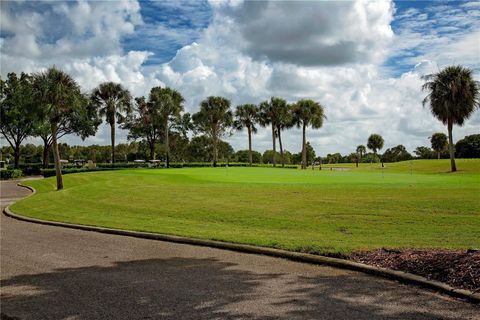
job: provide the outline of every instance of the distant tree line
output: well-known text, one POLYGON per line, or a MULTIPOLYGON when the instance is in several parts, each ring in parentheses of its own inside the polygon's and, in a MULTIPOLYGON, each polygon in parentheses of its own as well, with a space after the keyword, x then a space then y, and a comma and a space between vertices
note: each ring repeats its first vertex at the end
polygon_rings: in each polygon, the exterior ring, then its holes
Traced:
MULTIPOLYGON (((307 141, 307 129, 320 129, 326 119, 324 106, 314 100, 304 99, 291 103, 277 96, 257 104, 244 104, 232 109, 230 101, 226 97, 210 96, 201 102, 199 111, 192 115, 184 111, 184 98, 179 91, 166 87, 152 87, 147 97, 132 97, 130 92, 119 83, 109 82, 102 83, 90 93, 85 93, 71 76, 59 69, 53 67, 45 71, 32 74, 22 73, 18 76, 11 72, 5 80, 0 79, 0 131, 10 146, 15 167, 19 166, 23 142, 28 137, 38 137, 42 139, 42 163, 46 168, 52 159, 55 165, 58 191, 63 188, 60 160, 65 155, 60 152, 71 147, 57 143, 58 139, 67 134, 76 134, 83 139, 95 134, 102 120, 110 126, 111 143, 109 157, 111 163, 141 154, 143 158, 156 159, 158 154, 163 154, 165 165, 168 169, 171 160, 180 161, 211 161, 214 167, 219 159, 229 159, 234 153, 233 148, 221 140, 233 134, 233 130, 247 130, 248 148, 247 155, 250 165, 259 158, 252 148, 252 136, 259 126, 271 128, 272 150, 262 154, 261 161, 275 164, 299 163, 303 169, 313 162, 322 162, 322 158, 316 158, 312 147, 307 141), (282 131, 295 126, 302 131, 301 154, 290 154, 282 145, 282 131), (136 143, 124 144, 133 150, 121 152, 115 142, 117 125, 129 131, 128 139, 136 143), (192 132, 194 136, 190 140, 188 132, 192 132), (277 150, 277 139, 279 147, 279 157, 277 150)), ((439 159, 448 148, 452 171, 456 170, 452 129, 454 124, 462 125, 479 106, 479 85, 472 77, 472 70, 459 66, 452 66, 432 75, 426 76, 423 89, 429 92, 423 103, 429 105, 432 114, 447 126, 448 137, 437 135, 431 136, 432 148, 439 159)), ((404 160, 412 157, 402 145, 387 149, 383 155, 378 154, 385 142, 379 134, 373 134, 368 138, 367 146, 373 153, 367 153, 365 146, 358 146, 354 153, 344 157, 337 154, 327 155, 326 162, 341 161, 347 158, 355 162, 404 160)), ((104 159, 105 149, 99 146, 72 147, 82 151, 82 157, 104 159)), ((476 147, 475 137, 466 137, 457 148, 462 155, 477 155, 471 149, 476 147)), ((423 157, 428 154, 422 146, 415 155, 423 157)), ((245 158, 245 152, 238 155, 245 158)))
MULTIPOLYGON (((311 145, 308 141, 306 145, 307 155, 307 166, 314 162, 318 164, 363 163, 395 162, 416 159, 448 159, 449 155, 447 143, 440 147, 432 142, 431 146, 418 146, 411 155, 402 144, 385 150, 383 154, 376 155, 372 152, 368 152, 365 146, 359 145, 355 152, 349 154, 331 153, 324 156, 317 156, 311 145)), ((213 160, 211 143, 206 136, 200 136, 190 139, 174 133, 171 137, 171 147, 170 158, 172 162, 209 162, 213 160)), ((78 160, 91 160, 97 163, 111 163, 111 146, 90 145, 86 146, 71 146, 65 143, 58 143, 60 158, 71 161, 78 160)), ((118 162, 130 162, 140 159, 151 159, 152 152, 150 144, 145 140, 128 142, 115 145, 115 152, 118 162)), ((474 134, 465 137, 457 142, 454 147, 456 158, 480 158, 480 134, 474 134)), ((236 150, 227 142, 220 139, 218 149, 218 160, 224 162, 239 162, 250 163, 250 150, 236 150)), ((19 164, 42 163, 45 158, 43 145, 36 145, 29 143, 20 146, 20 153, 19 164)), ((252 149, 252 163, 261 164, 272 164, 273 150, 269 149, 261 153, 252 149)), ((294 164, 300 166, 302 159, 302 152, 294 153, 284 150, 284 160, 286 165, 294 164)), ((160 160, 165 160, 165 145, 159 141, 154 146, 154 151, 160 160)), ((8 158, 13 159, 14 153, 11 146, 3 146, 0 150, 3 159, 8 158)), ((49 163, 53 163, 53 152, 50 150, 47 156, 47 168, 49 163)), ((281 163, 282 157, 280 152, 275 152, 276 163, 281 163)), ((437 135, 447 136, 442 133, 437 133, 430 138, 437 135)))

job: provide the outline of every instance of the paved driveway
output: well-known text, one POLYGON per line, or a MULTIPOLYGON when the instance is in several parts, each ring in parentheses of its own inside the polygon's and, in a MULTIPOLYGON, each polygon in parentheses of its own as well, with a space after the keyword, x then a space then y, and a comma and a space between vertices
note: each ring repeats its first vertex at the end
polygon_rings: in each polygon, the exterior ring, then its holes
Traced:
MULTIPOLYGON (((22 319, 374 319, 480 319, 480 307, 417 288, 355 272, 294 262, 270 257, 239 253, 216 249, 75 230, 18 221, 1 215, 1 304, 2 320, 7 316, 22 319)), ((26 189, 16 187, 14 182, 1 182, 2 205, 28 193, 26 189)))

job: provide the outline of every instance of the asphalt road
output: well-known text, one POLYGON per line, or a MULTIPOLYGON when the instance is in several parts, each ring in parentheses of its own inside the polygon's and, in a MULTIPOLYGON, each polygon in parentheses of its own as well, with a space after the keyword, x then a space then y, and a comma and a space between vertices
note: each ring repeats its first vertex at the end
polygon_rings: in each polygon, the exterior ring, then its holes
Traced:
MULTIPOLYGON (((355 272, 294 262, 276 258, 194 246, 75 230, 23 222, 2 215, 0 220, 1 234, 1 306, 2 320, 8 317, 23 319, 371 319, 480 319, 480 307, 414 287, 355 272)), ((18 198, 29 193, 26 189, 16 187, 14 182, 1 182, 2 207, 18 198)))

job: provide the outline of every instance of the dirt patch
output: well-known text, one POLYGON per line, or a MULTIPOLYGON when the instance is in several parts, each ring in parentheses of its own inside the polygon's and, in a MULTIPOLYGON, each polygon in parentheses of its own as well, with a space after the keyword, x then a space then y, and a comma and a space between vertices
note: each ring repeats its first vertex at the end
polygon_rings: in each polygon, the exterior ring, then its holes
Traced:
POLYGON ((355 252, 350 255, 348 259, 358 262, 385 268, 407 272, 425 277, 429 279, 444 282, 456 288, 466 289, 475 292, 480 292, 480 250, 405 250, 399 251, 393 250, 381 249, 379 250, 364 252, 355 252))

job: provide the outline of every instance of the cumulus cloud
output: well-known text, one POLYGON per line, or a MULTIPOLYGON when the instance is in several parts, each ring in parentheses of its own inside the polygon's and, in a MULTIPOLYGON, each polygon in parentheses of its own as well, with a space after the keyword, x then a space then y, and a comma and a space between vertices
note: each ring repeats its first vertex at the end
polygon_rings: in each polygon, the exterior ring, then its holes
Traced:
POLYGON ((301 65, 336 65, 348 63, 361 63, 382 60, 386 52, 386 46, 394 36, 390 25, 393 15, 393 4, 387 1, 377 2, 370 2, 361 0, 348 2, 280 1, 261 2, 255 1, 249 1, 225 11, 229 13, 238 25, 241 36, 245 43, 243 49, 255 58, 301 65))

